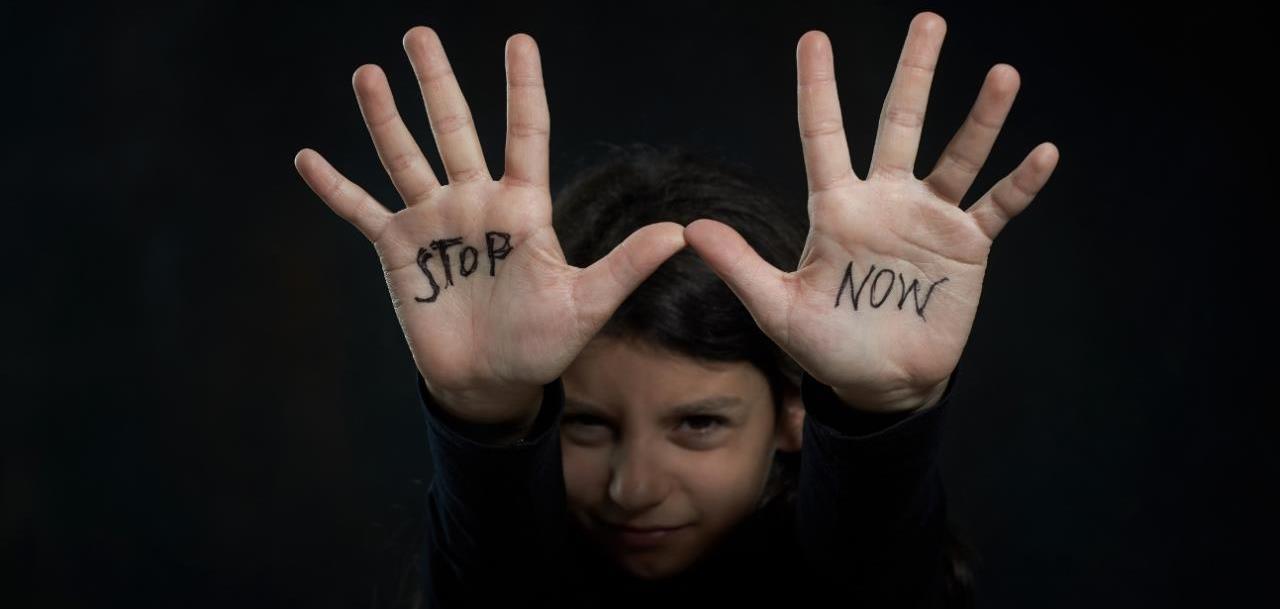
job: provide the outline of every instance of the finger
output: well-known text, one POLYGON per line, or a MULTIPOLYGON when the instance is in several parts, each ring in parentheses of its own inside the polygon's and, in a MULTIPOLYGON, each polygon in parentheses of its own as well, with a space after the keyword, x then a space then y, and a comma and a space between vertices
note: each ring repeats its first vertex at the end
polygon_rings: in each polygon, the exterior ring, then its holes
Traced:
POLYGON ((1012 173, 1006 176, 966 211, 978 222, 981 230, 993 241, 1007 223, 1025 209, 1047 182, 1059 159, 1059 152, 1055 145, 1045 142, 1035 148, 1012 173))
POLYGON ((1020 84, 1020 78, 1012 66, 1000 64, 990 70, 980 91, 978 99, 961 128, 948 144, 930 174, 923 180, 946 201, 958 206, 971 187, 977 174, 985 163, 1012 105, 1020 84))
POLYGON ((926 11, 915 16, 911 23, 890 88, 882 109, 868 177, 881 173, 894 177, 908 177, 912 176, 934 71, 946 28, 945 21, 935 13, 926 11))
POLYGON ((352 80, 359 106, 381 161, 406 206, 410 206, 426 198, 429 193, 440 185, 425 157, 400 116, 384 72, 377 65, 365 65, 357 69, 352 80))
POLYGON ((685 230, 685 239, 695 251, 730 288, 744 304, 762 330, 771 337, 783 335, 785 314, 788 300, 785 281, 787 274, 760 257, 738 232, 724 223, 708 219, 699 219, 689 224, 685 230))
POLYGON ((661 222, 642 227, 627 237, 604 257, 583 270, 574 288, 574 301, 579 304, 579 311, 593 331, 603 325, 627 297, 666 260, 685 247, 684 227, 675 222, 661 222))
POLYGON ((797 46, 797 101, 799 126, 810 194, 854 182, 859 179, 852 169, 842 117, 834 73, 832 48, 829 38, 822 32, 814 30, 802 36, 797 46))
POLYGON ((376 241, 393 214, 360 187, 346 178, 334 168, 317 152, 308 148, 298 152, 294 160, 295 167, 309 187, 338 215, 352 224, 371 242, 376 241))
POLYGON ((425 104, 432 131, 450 184, 483 179, 491 179, 469 109, 438 36, 434 30, 425 26, 415 26, 403 37, 403 45, 410 58, 425 104))
POLYGON ((533 37, 523 34, 518 34, 508 39, 506 47, 506 66, 508 94, 506 155, 503 180, 540 188, 549 188, 549 141, 550 119, 538 49, 533 37))

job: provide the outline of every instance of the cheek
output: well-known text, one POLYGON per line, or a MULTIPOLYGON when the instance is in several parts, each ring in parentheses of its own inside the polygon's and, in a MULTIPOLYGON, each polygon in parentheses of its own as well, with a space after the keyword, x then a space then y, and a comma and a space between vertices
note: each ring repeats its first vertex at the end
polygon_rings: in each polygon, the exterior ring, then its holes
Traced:
POLYGON ((719 521, 733 521, 752 508, 760 492, 760 480, 764 476, 758 475, 759 461, 754 454, 726 451, 720 454, 708 454, 706 459, 700 461, 697 467, 689 472, 691 490, 707 515, 719 521))
POLYGON ((696 482, 695 499, 709 526, 706 533, 714 537, 725 534, 734 526, 756 510, 766 486, 769 469, 773 461, 772 444, 764 442, 760 434, 754 430, 749 434, 744 434, 738 441, 720 451, 713 451, 704 455, 697 472, 690 472, 696 482))
POLYGON ((588 450, 562 442, 562 460, 567 499, 570 509, 595 504, 604 499, 607 488, 609 475, 607 461, 607 453, 600 450, 588 450))

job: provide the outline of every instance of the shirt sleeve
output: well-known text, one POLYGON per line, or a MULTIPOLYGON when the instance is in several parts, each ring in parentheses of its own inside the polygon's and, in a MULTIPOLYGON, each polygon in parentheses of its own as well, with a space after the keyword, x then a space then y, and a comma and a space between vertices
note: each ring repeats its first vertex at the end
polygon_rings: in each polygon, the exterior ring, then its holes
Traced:
POLYGON ((942 426, 960 373, 957 365, 939 401, 930 407, 892 414, 860 412, 842 402, 831 388, 804 373, 800 392, 806 410, 796 511, 796 536, 804 556, 825 588, 850 606, 883 607, 943 607, 946 584, 946 502, 937 460, 942 426))
POLYGON ((558 423, 565 403, 561 379, 545 385, 539 414, 526 437, 511 445, 495 444, 486 439, 499 435, 484 427, 465 423, 446 414, 431 395, 417 370, 418 391, 426 417, 429 448, 435 472, 427 491, 425 542, 422 564, 426 608, 518 606, 560 606, 557 566, 564 564, 567 512, 558 423))

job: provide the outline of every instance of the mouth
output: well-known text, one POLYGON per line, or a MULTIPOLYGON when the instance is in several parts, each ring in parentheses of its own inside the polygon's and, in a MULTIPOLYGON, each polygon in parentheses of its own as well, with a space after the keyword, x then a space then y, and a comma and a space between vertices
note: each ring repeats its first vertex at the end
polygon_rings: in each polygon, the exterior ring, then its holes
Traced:
POLYGON ((672 527, 660 527, 638 528, 616 525, 605 523, 605 529, 614 543, 620 546, 628 548, 641 548, 658 547, 668 542, 673 536, 686 529, 690 525, 683 525, 672 527))

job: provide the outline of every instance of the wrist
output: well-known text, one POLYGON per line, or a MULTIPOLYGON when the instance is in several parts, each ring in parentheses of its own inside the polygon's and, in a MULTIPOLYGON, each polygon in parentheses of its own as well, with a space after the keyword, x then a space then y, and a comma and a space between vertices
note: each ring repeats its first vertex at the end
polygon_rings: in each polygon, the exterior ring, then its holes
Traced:
POLYGON ((503 435, 520 433, 531 428, 541 408, 544 391, 542 385, 529 387, 511 388, 495 391, 473 391, 457 392, 429 389, 440 408, 451 420, 469 428, 491 430, 486 435, 503 435))
POLYGON ((900 395, 870 395, 863 391, 848 388, 832 387, 834 394, 848 407, 865 412, 881 414, 887 414, 926 409, 935 405, 940 401, 950 380, 949 377, 935 386, 919 391, 913 391, 904 396, 900 395))

